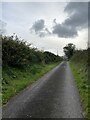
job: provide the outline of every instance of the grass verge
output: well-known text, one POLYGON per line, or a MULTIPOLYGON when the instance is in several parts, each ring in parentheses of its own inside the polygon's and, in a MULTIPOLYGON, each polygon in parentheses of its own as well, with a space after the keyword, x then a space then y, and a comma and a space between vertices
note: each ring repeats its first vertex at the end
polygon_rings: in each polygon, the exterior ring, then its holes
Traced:
POLYGON ((90 109, 88 103, 88 77, 87 73, 88 75, 87 69, 85 65, 80 63, 75 64, 74 62, 70 62, 70 64, 75 80, 76 84, 80 94, 82 104, 83 110, 84 111, 83 114, 85 118, 89 118, 88 108, 89 109, 90 109))
POLYGON ((59 64, 57 63, 52 63, 54 64, 41 65, 43 64, 39 65, 34 65, 25 69, 12 68, 8 66, 4 68, 3 67, 2 76, 3 77, 2 84, 2 104, 6 104, 11 97, 12 97, 28 86, 37 80, 42 76, 53 68, 59 64))

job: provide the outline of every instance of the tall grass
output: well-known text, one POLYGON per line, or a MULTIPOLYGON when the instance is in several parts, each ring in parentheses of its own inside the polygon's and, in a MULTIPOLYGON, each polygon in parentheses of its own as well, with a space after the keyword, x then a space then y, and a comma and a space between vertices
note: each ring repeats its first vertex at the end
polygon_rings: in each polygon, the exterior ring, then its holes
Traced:
POLYGON ((7 103, 10 98, 15 95, 19 92, 25 88, 30 85, 37 80, 42 76, 53 68, 58 64, 56 63, 52 63, 54 64, 50 64, 44 65, 43 64, 37 65, 38 64, 31 66, 33 67, 29 67, 25 69, 11 68, 13 67, 8 66, 4 68, 3 69, 3 81, 2 85, 3 83, 2 88, 2 100, 3 104, 7 103))
POLYGON ((88 100, 89 102, 88 96, 89 92, 88 91, 89 87, 88 80, 88 50, 78 50, 78 52, 77 50, 71 59, 70 63, 73 73, 73 74, 75 78, 76 84, 78 88, 80 94, 83 110, 84 112, 83 113, 85 117, 88 117, 89 115, 89 110, 90 108, 88 102, 89 104, 88 100))

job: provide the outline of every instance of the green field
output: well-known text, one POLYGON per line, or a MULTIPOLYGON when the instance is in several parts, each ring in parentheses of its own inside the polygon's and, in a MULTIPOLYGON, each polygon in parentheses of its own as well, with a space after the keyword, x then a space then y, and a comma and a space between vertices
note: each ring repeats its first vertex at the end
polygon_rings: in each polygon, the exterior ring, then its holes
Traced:
POLYGON ((30 67, 30 65, 28 68, 24 69, 12 68, 8 66, 3 68, 2 75, 3 75, 2 86, 2 102, 3 104, 7 103, 10 98, 18 93, 25 88, 30 85, 37 80, 46 73, 56 66, 58 63, 53 63, 51 64, 45 64, 47 65, 42 64, 38 65, 34 65, 30 67))

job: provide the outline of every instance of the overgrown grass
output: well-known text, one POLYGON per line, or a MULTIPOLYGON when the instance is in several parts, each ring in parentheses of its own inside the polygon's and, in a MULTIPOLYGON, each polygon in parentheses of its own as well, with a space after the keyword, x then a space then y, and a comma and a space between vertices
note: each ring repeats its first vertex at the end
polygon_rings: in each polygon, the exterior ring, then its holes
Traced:
POLYGON ((39 78, 49 71, 57 65, 59 63, 52 63, 54 64, 49 64, 45 65, 41 64, 42 65, 34 65, 30 67, 30 66, 25 69, 12 68, 8 66, 3 68, 2 75, 3 75, 2 86, 2 102, 3 104, 7 103, 10 98, 15 95, 28 86, 34 82, 39 78))
POLYGON ((88 81, 88 72, 86 67, 86 63, 85 65, 84 62, 79 63, 81 62, 74 63, 76 62, 72 61, 70 63, 71 68, 73 72, 73 74, 75 78, 76 84, 78 88, 80 94, 83 110, 84 111, 83 114, 84 116, 89 118, 90 117, 88 111, 89 108, 90 110, 88 103, 88 86, 89 88, 88 81))

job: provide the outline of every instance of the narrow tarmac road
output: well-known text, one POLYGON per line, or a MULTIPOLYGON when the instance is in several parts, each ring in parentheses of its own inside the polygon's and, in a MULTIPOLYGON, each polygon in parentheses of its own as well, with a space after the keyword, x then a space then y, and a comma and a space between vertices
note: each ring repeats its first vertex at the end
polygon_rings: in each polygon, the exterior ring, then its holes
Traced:
POLYGON ((7 104, 7 105, 3 107, 3 118, 83 118, 82 111, 79 94, 75 84, 73 76, 68 62, 63 62, 51 71, 45 75, 31 86, 28 87, 10 100, 7 104))

